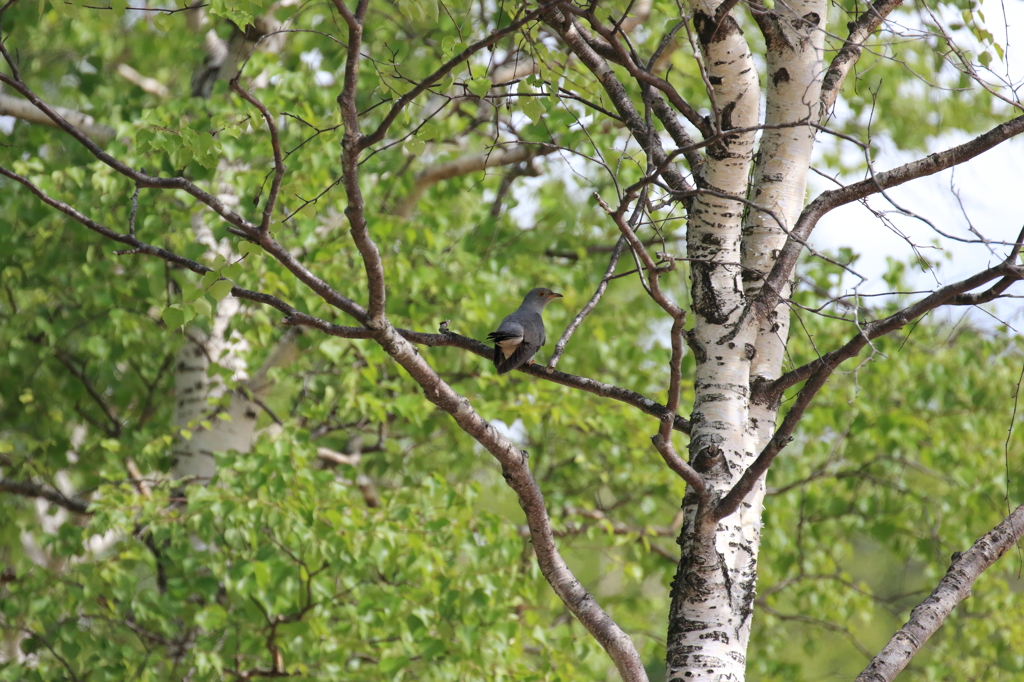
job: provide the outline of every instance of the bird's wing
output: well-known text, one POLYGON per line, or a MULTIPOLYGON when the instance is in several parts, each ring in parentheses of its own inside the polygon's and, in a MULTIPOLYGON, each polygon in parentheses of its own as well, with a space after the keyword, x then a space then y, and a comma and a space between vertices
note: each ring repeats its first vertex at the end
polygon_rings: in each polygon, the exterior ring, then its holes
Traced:
POLYGON ((495 343, 494 363, 500 374, 513 370, 530 360, 543 343, 544 337, 543 324, 539 315, 517 311, 504 319, 497 330, 487 336, 495 343))

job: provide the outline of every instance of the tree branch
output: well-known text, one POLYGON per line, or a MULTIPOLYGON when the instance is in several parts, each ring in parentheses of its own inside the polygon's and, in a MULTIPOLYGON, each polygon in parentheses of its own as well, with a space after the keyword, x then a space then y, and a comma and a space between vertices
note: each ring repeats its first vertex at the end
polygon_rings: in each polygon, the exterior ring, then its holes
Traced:
POLYGON ((198 187, 184 177, 168 178, 152 176, 134 169, 105 152, 88 136, 67 120, 57 111, 40 100, 36 94, 21 81, 0 72, 0 81, 16 90, 47 116, 55 125, 71 135, 99 160, 133 181, 140 187, 166 189, 181 189, 211 209, 229 223, 249 235, 255 232, 255 226, 229 208, 219 199, 198 187))
POLYGON ((891 682, 905 667, 927 641, 938 629, 958 604, 970 596, 971 587, 981 574, 1024 536, 1024 505, 1021 505, 990 532, 981 538, 965 553, 954 553, 952 562, 946 574, 928 598, 912 611, 907 623, 902 627, 856 679, 856 682, 891 682))
POLYGON ((77 499, 69 498, 58 490, 28 481, 15 481, 0 477, 0 493, 9 493, 26 497, 41 498, 75 513, 85 515, 90 514, 87 503, 77 499))
MULTIPOLYGON (((550 9, 544 15, 545 22, 555 30, 570 49, 593 74, 600 83, 614 105, 623 122, 639 145, 650 154, 655 165, 660 167, 665 163, 666 155, 661 145, 661 138, 657 135, 652 135, 646 123, 637 111, 625 88, 615 75, 603 57, 597 53, 571 18, 558 9, 550 9)), ((693 189, 676 166, 669 164, 663 171, 666 180, 673 190, 684 193, 693 189)))
POLYGON ((548 362, 547 372, 553 372, 569 340, 575 331, 583 321, 596 306, 602 297, 617 266, 622 250, 626 243, 625 238, 621 236, 612 251, 607 269, 597 289, 592 297, 584 307, 574 318, 566 328, 556 344, 552 355, 548 362))
POLYGON ((471 154, 425 168, 416 173, 413 187, 406 196, 401 199, 394 210, 394 214, 402 218, 408 218, 422 194, 432 185, 447 179, 472 173, 498 166, 505 166, 528 161, 536 157, 550 154, 558 150, 557 145, 547 144, 539 145, 521 145, 507 149, 499 147, 477 154, 471 154))
POLYGON ((408 104, 456 67, 481 50, 489 47, 506 36, 516 32, 524 25, 538 18, 543 13, 558 4, 562 0, 556 0, 539 6, 522 17, 502 29, 493 31, 489 36, 471 45, 447 61, 433 73, 421 81, 411 90, 398 99, 373 133, 363 136, 359 144, 359 150, 364 149, 382 140, 390 127, 404 108, 408 104))
MULTIPOLYGON (((60 127, 29 101, 0 93, 0 114, 14 117, 32 123, 55 127, 60 127)), ((114 128, 101 124, 97 124, 91 115, 60 107, 51 108, 65 119, 72 122, 76 126, 104 145, 114 138, 116 132, 114 128)))
POLYGON ((1013 264, 1018 250, 1015 246, 1014 253, 1005 261, 960 282, 941 288, 913 305, 883 319, 866 324, 861 331, 842 347, 790 372, 764 387, 753 386, 751 400, 761 402, 775 402, 785 389, 805 379, 806 383, 800 391, 779 428, 757 458, 747 469, 726 496, 721 499, 715 509, 715 518, 720 520, 733 513, 761 476, 765 474, 777 454, 793 440, 792 435, 811 401, 837 367, 846 360, 856 356, 872 340, 897 330, 929 311, 948 303, 960 295, 1001 276, 1024 279, 1024 269, 1013 264))
POLYGON ((831 210, 921 177, 925 177, 963 163, 1024 132, 1024 115, 1004 123, 966 143, 875 175, 866 180, 834 190, 825 191, 804 208, 795 226, 790 232, 777 260, 765 281, 761 294, 748 304, 755 307, 757 320, 775 308, 780 301, 784 283, 791 278, 804 243, 820 219, 831 210))
MULTIPOLYGON (((154 256, 199 274, 204 274, 212 270, 208 267, 164 249, 143 242, 132 236, 119 233, 95 222, 67 204, 52 198, 26 178, 0 165, 0 175, 16 181, 25 186, 44 203, 56 209, 91 230, 113 241, 130 246, 130 250, 118 252, 114 251, 115 255, 129 255, 142 254, 154 256)), ((274 296, 233 286, 230 292, 236 297, 271 306, 288 316, 298 313, 296 309, 274 296)), ((282 251, 281 247, 274 242, 275 247, 282 251)), ((356 306, 357 312, 362 309, 356 306)))
MULTIPOLYGON (((675 430, 687 435, 690 431, 690 422, 681 416, 670 414, 665 406, 636 392, 592 379, 545 368, 535 364, 525 364, 517 370, 534 377, 628 404, 644 413, 662 420, 671 420, 675 430)), ((453 347, 468 351, 488 360, 493 360, 493 347, 471 338, 447 331, 435 334, 399 328, 395 328, 396 332, 411 343, 432 347, 453 347)), ((306 326, 340 338, 359 339, 373 338, 373 332, 367 328, 339 326, 309 315, 297 312, 281 321, 285 324, 306 326)))
POLYGON ((268 232, 270 223, 277 200, 285 169, 277 127, 272 116, 266 106, 249 93, 240 85, 237 76, 230 81, 230 87, 244 99, 258 109, 266 122, 271 139, 275 169, 270 191, 264 208, 261 222, 259 226, 259 232, 262 236, 268 232))
POLYGON ((391 357, 408 372, 423 389, 428 400, 452 416, 460 428, 490 452, 501 465, 503 478, 516 495, 527 519, 532 543, 541 572, 565 605, 606 651, 616 666, 624 682, 647 682, 647 676, 638 652, 630 639, 586 591, 565 563, 556 546, 543 495, 528 466, 528 453, 518 448, 477 413, 467 399, 457 393, 441 379, 412 345, 385 319, 380 329, 374 331, 374 338, 391 357))
POLYGON ((53 354, 84 387, 89 395, 100 408, 110 423, 110 428, 103 429, 109 437, 120 437, 122 428, 121 423, 114 414, 110 407, 103 399, 89 380, 85 373, 84 367, 80 369, 75 364, 68 356, 63 353, 58 351, 53 354))
POLYGON ((848 24, 849 36, 843 46, 832 60, 824 76, 821 89, 817 122, 823 121, 834 104, 849 72, 860 58, 865 41, 894 9, 902 4, 903 0, 876 0, 860 18, 848 24))

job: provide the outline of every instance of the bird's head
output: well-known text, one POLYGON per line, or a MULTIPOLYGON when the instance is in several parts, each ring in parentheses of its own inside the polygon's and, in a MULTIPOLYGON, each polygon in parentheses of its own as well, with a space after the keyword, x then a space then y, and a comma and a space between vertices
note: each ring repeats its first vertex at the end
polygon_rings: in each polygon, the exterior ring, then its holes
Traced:
POLYGON ((542 307, 554 299, 563 297, 562 295, 554 292, 548 288, 535 288, 529 292, 524 300, 524 304, 529 303, 539 304, 542 307))

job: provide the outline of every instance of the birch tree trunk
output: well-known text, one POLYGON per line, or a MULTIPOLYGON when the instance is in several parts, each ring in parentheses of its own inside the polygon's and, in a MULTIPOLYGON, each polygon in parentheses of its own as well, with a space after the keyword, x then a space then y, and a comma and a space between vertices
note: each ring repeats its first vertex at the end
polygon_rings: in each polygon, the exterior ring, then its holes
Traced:
MULTIPOLYGON (((690 450, 691 463, 706 479, 714 499, 730 490, 774 435, 778 403, 751 402, 751 385, 779 377, 789 331, 789 312, 782 304, 758 323, 744 316, 746 302, 759 292, 801 210, 814 138, 813 128, 791 124, 811 119, 819 98, 824 33, 817 27, 826 10, 822 0, 792 3, 766 27, 768 66, 765 128, 748 182, 753 133, 728 136, 709 149, 700 188, 716 194, 700 193, 691 208, 688 235, 695 323, 690 340, 697 364, 690 450), (755 209, 717 195, 746 195, 755 209)), ((736 512, 717 522, 693 491, 683 501, 686 522, 679 538, 683 556, 673 583, 668 642, 668 680, 744 680, 757 576, 756 570, 765 487, 762 476, 736 512)), ((729 15, 715 19, 716 4, 700 4, 694 20, 718 111, 720 131, 757 126, 760 89, 744 34, 729 15)), ((782 298, 790 294, 788 282, 782 298)))

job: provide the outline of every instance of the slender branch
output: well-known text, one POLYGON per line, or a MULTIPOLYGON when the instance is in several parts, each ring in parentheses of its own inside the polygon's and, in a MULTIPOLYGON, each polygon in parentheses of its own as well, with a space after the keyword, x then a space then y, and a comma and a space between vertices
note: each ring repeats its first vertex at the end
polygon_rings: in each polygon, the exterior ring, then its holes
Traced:
POLYGON ((144 188, 181 189, 211 209, 229 223, 244 232, 251 233, 255 232, 255 226, 233 211, 217 198, 201 189, 184 177, 167 178, 152 176, 134 169, 105 152, 87 135, 67 120, 53 108, 41 101, 36 94, 21 81, 0 72, 0 81, 16 90, 53 121, 55 125, 71 135, 99 160, 144 188))
MULTIPOLYGON (((342 182, 347 198, 345 214, 349 221, 350 232, 363 260, 369 289, 369 303, 367 312, 359 322, 377 327, 385 323, 386 290, 383 265, 377 245, 370 236, 365 216, 365 205, 359 183, 359 155, 363 145, 363 137, 360 132, 357 103, 358 76, 364 17, 368 6, 368 0, 359 0, 353 21, 349 22, 349 38, 343 89, 337 100, 340 108, 345 131, 342 143, 342 182)), ((282 249, 275 255, 280 258, 289 258, 297 264, 292 256, 282 249)))
POLYGON ((574 318, 566 328, 556 344, 552 355, 548 362, 547 372, 553 372, 570 338, 583 321, 596 306, 602 297, 617 266, 622 250, 626 243, 625 238, 620 236, 614 247, 605 273, 595 293, 584 307, 574 318))
POLYGON ((825 119, 829 110, 833 107, 848 74, 858 61, 862 53, 864 43, 892 11, 901 5, 904 0, 876 0, 869 9, 856 20, 848 24, 849 36, 842 47, 832 60, 826 72, 822 82, 817 120, 819 123, 825 119))
POLYGON ((970 549, 963 553, 954 553, 952 562, 946 574, 927 599, 912 611, 907 623, 902 627, 856 679, 856 682, 891 682, 906 666, 944 622, 956 606, 970 595, 972 586, 979 576, 1024 536, 1024 505, 1021 505, 991 531, 978 540, 970 549))
POLYGON ((164 84, 155 78, 144 76, 129 65, 125 63, 120 63, 117 67, 117 73, 124 78, 144 91, 162 98, 166 98, 170 96, 170 92, 164 84))
MULTIPOLYGON (((526 364, 517 370, 534 377, 631 405, 644 413, 662 420, 670 419, 675 430, 688 435, 691 422, 680 416, 669 413, 664 405, 633 391, 587 378, 554 370, 550 372, 537 364, 526 364)), ((395 328, 396 332, 405 339, 415 344, 430 347, 453 347, 468 351, 488 360, 493 360, 493 347, 471 338, 447 331, 435 334, 399 328, 395 328)), ((340 338, 359 339, 373 338, 374 332, 364 327, 352 327, 340 326, 303 313, 296 312, 283 320, 283 324, 306 326, 340 338)))
MULTIPOLYGON (((622 121, 640 146, 652 155, 654 164, 660 166, 664 163, 666 156, 661 144, 660 136, 652 135, 645 121, 639 114, 623 84, 618 79, 604 58, 597 52, 576 23, 568 16, 557 9, 551 9, 544 14, 544 21, 555 30, 573 53, 597 79, 612 102, 622 121)), ((673 190, 683 192, 693 189, 676 166, 670 165, 664 169, 664 176, 673 190)))
MULTIPOLYGON (((199 274, 204 274, 212 270, 208 267, 169 251, 143 242, 132 236, 119 233, 95 222, 67 204, 52 198, 26 178, 0 165, 0 175, 16 181, 25 186, 44 203, 56 209, 91 230, 109 239, 133 247, 127 251, 113 252, 117 255, 141 254, 154 256, 199 274)), ((286 315, 297 314, 297 310, 277 297, 233 286, 230 292, 236 297, 271 306, 286 315)))
POLYGON ((1024 270, 1015 264, 1024 240, 1024 228, 1021 229, 1017 242, 1006 259, 999 264, 969 278, 939 289, 916 303, 885 318, 868 324, 845 345, 785 374, 753 392, 752 400, 766 402, 777 401, 784 391, 809 377, 824 366, 835 366, 859 353, 868 342, 903 327, 909 322, 942 305, 972 305, 992 300, 1013 283, 1024 278, 1024 270), (998 282, 986 291, 973 294, 967 292, 999 277, 998 282))
POLYGON ((665 295, 661 290, 659 280, 662 272, 627 222, 624 214, 631 198, 629 192, 617 210, 613 211, 603 199, 595 193, 595 198, 598 203, 611 217, 634 252, 640 259, 647 270, 650 283, 650 292, 652 297, 674 320, 685 319, 685 312, 665 295))
POLYGON ((407 195, 400 200, 394 210, 394 214, 402 218, 408 218, 419 199, 428 187, 444 180, 499 166, 505 166, 528 161, 536 157, 550 154, 558 150, 557 145, 547 144, 538 145, 521 145, 506 149, 500 147, 491 149, 483 153, 466 155, 443 163, 432 165, 416 173, 413 186, 407 195))
MULTIPOLYGON (((592 11, 580 12, 588 21, 595 31, 605 39, 613 48, 618 56, 616 62, 623 66, 632 77, 639 83, 647 84, 661 91, 683 116, 688 120, 706 137, 714 134, 714 130, 707 120, 698 113, 689 103, 685 101, 674 87, 667 81, 647 71, 643 64, 639 64, 626 52, 625 48, 615 35, 613 31, 604 26, 592 11)), ((731 1, 734 5, 738 0, 728 0, 722 6, 727 6, 731 1)), ((571 6, 562 6, 566 8, 571 6)))
POLYGON ((104 429, 108 436, 117 438, 121 435, 122 425, 120 421, 114 414, 110 407, 103 399, 89 380, 85 373, 84 367, 80 369, 75 364, 68 356, 60 352, 56 352, 54 355, 84 387, 89 395, 100 408, 111 425, 110 428, 104 429))
POLYGON ((755 306, 759 318, 775 309, 780 300, 785 282, 791 277, 803 246, 818 221, 831 210, 921 177, 925 177, 963 163, 1024 132, 1024 115, 1001 124, 968 142, 882 173, 875 174, 872 178, 838 189, 825 191, 804 208, 764 283, 761 293, 747 305, 755 306))
POLYGON ((0 493, 9 493, 27 497, 41 498, 75 513, 82 514, 91 514, 88 510, 88 503, 77 499, 67 497, 58 490, 28 481, 15 481, 0 477, 0 493))
POLYGON ((390 127, 404 108, 417 97, 459 65, 476 53, 494 44, 506 36, 516 32, 524 25, 536 19, 561 1, 557 0, 539 6, 502 29, 492 31, 489 36, 469 46, 443 64, 434 72, 421 81, 411 90, 396 101, 373 133, 363 136, 359 144, 359 150, 364 149, 382 140, 390 127))
POLYGON ((270 191, 264 208, 259 229, 260 235, 268 233, 270 223, 277 200, 285 169, 277 127, 272 116, 266 106, 248 92, 240 85, 237 76, 230 81, 230 87, 244 99, 260 111, 268 127, 273 151, 275 169, 270 191))

